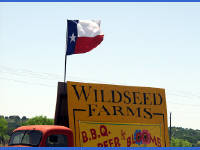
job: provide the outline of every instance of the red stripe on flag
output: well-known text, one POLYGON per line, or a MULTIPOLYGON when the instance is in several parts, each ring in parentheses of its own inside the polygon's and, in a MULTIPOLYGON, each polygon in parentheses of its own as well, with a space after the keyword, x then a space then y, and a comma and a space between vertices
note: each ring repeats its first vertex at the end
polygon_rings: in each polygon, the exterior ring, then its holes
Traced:
POLYGON ((84 53, 91 51, 92 49, 97 47, 103 40, 104 35, 98 35, 94 37, 78 37, 76 41, 75 52, 75 54, 84 53))

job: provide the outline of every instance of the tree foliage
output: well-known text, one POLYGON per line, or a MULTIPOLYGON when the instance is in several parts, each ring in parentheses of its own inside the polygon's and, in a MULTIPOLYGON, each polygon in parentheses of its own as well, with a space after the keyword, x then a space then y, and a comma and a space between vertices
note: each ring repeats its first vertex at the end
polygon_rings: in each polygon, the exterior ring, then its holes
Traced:
POLYGON ((189 128, 176 127, 172 127, 172 138, 177 139, 181 139, 187 141, 192 144, 192 147, 199 147, 200 145, 199 140, 200 142, 200 130, 188 129, 189 128))
POLYGON ((8 139, 7 132, 8 124, 6 120, 2 117, 0 117, 0 145, 2 143, 4 145, 6 140, 8 139))
POLYGON ((172 138, 171 141, 171 145, 170 143, 171 147, 192 147, 192 143, 188 142, 187 140, 179 139, 172 138))
POLYGON ((2 135, 6 134, 8 126, 8 125, 7 121, 3 118, 1 116, 0 121, 0 135, 2 135))
POLYGON ((47 118, 46 116, 38 116, 31 118, 21 125, 53 125, 54 124, 54 120, 52 119, 47 118))

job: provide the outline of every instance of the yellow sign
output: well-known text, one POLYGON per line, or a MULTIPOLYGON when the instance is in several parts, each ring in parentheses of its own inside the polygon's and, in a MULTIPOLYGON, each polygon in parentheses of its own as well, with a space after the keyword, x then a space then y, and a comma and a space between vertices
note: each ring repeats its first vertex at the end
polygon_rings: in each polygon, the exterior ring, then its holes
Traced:
POLYGON ((144 125, 138 124, 125 124, 117 123, 119 124, 111 123, 90 122, 79 121, 79 125, 80 129, 81 145, 83 147, 140 147, 138 146, 147 147, 160 147, 164 145, 161 134, 161 127, 158 123, 158 125, 154 124, 142 124, 144 125))
POLYGON ((167 117, 165 94, 165 89, 144 87, 124 86, 117 85, 97 84, 85 83, 71 82, 67 82, 68 104, 68 109, 69 127, 74 131, 74 136, 75 146, 85 146, 89 147, 100 146, 107 147, 105 146, 118 146, 123 147, 129 146, 133 147, 142 146, 146 146, 151 147, 156 146, 160 146, 164 147, 169 146, 168 134, 167 117), (151 135, 151 142, 149 143, 143 139, 143 143, 137 144, 138 141, 134 140, 135 133, 143 135, 143 130, 147 135, 151 135), (108 132, 105 132, 110 136, 104 136, 100 133, 100 129, 101 125, 105 126, 108 132), (97 137, 96 141, 93 139, 95 134, 97 137), (126 134, 126 136, 121 136, 122 132, 126 134), (117 137, 119 140, 119 144, 117 145, 117 137), (87 142, 84 141, 88 138, 87 142), (96 134, 93 132, 96 131, 96 134), (127 141, 132 140, 129 142, 127 141))

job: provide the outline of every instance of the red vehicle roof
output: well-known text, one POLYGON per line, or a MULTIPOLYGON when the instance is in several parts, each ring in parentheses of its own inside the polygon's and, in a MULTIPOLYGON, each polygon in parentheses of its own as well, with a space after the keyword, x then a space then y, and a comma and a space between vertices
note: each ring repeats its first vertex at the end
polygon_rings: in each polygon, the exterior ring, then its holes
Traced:
POLYGON ((31 125, 27 126, 22 126, 14 130, 14 131, 23 130, 39 130, 44 134, 49 131, 53 131, 51 130, 57 131, 61 131, 65 130, 66 132, 66 130, 70 131, 72 130, 68 128, 63 126, 53 125, 31 125))

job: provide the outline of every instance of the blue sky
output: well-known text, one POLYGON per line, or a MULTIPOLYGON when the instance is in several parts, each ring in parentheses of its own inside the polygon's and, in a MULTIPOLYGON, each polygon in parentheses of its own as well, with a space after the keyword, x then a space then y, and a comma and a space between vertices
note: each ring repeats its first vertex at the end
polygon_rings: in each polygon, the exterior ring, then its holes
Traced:
POLYGON ((166 93, 168 112, 172 112, 172 125, 190 128, 199 129, 200 97, 200 72, 199 70, 200 62, 199 58, 200 54, 200 23, 199 19, 200 13, 200 3, 98 3, 1 3, 0 6, 0 109, 0 115, 15 115, 31 117, 38 115, 43 115, 53 118, 54 116, 57 92, 57 81, 63 81, 66 26, 66 19, 101 19, 101 28, 104 34, 104 41, 95 49, 89 53, 69 56, 67 63, 67 80, 76 81, 114 84, 163 88, 166 88, 166 93))

